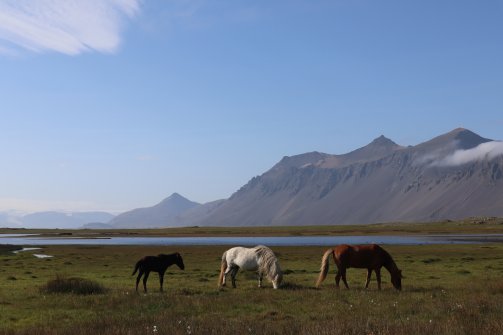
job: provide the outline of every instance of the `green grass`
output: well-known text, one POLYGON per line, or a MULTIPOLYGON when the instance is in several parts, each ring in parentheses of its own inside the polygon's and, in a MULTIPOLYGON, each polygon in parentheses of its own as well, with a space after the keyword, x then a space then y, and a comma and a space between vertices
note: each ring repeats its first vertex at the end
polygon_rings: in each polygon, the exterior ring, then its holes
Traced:
POLYGON ((437 334, 490 334, 503 333, 503 244, 479 244, 478 245, 384 246, 394 257, 405 277, 402 292, 395 291, 389 282, 389 274, 383 270, 383 291, 377 291, 374 277, 368 290, 363 289, 366 271, 359 269, 349 269, 347 275, 351 290, 335 289, 333 264, 330 270, 330 275, 319 290, 314 289, 321 257, 326 247, 274 247, 285 273, 283 289, 273 290, 268 281, 265 288, 259 289, 254 273, 238 273, 237 289, 217 290, 217 279, 221 254, 228 247, 216 246, 207 247, 47 246, 44 252, 55 257, 37 260, 30 252, 15 254, 0 254, 0 334, 228 334, 412 334, 429 332, 437 334), (135 293, 132 272, 134 264, 141 256, 178 251, 183 255, 186 269, 169 268, 165 276, 164 293, 160 293, 157 274, 152 274, 148 282, 149 294, 135 293), (104 294, 81 295, 60 293, 50 295, 40 289, 57 276, 69 278, 76 277, 92 281, 108 289, 104 294))
POLYGON ((423 223, 385 223, 365 225, 288 226, 282 227, 275 226, 271 227, 195 227, 152 229, 133 229, 87 230, 43 229, 22 229, 0 228, 0 233, 37 233, 45 235, 66 237, 71 236, 78 236, 90 238, 118 236, 168 236, 172 237, 183 236, 305 236, 328 235, 377 235, 381 234, 392 235, 415 234, 482 234, 503 233, 503 218, 487 217, 478 217, 455 221, 446 221, 423 223))
POLYGON ((0 245, 0 255, 7 255, 12 253, 13 251, 21 249, 22 248, 18 246, 8 245, 0 245))

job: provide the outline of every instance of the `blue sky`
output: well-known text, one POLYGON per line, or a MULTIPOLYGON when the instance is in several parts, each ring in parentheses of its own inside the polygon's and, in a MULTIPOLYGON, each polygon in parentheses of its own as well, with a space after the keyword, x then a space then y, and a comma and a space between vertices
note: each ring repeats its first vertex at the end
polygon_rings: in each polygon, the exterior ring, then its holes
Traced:
POLYGON ((458 127, 468 128, 487 138, 502 139, 503 110, 503 1, 453 1, 293 0, 287 1, 105 0, 99 1, 7 0, 0 3, 0 155, 0 210, 98 210, 121 211, 155 204, 175 191, 195 201, 204 202, 228 197, 253 177, 264 172, 286 155, 315 151, 338 154, 361 147, 382 134, 403 145, 414 145, 458 127))

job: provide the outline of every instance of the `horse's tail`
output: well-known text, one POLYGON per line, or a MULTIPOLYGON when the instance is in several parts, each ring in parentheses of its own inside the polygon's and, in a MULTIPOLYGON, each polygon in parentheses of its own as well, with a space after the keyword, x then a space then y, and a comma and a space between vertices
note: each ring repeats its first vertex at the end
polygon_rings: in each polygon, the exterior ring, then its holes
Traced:
POLYGON ((317 289, 325 279, 328 273, 329 269, 329 258, 332 253, 333 256, 335 261, 335 257, 334 250, 332 249, 328 249, 324 254, 322 258, 320 270, 320 272, 316 285, 317 289))
POLYGON ((136 275, 135 274, 138 270, 142 262, 140 259, 136 264, 133 272, 132 275, 136 275))
POLYGON ((225 252, 224 252, 222 256, 220 273, 218 281, 218 287, 221 287, 222 285, 223 280, 228 264, 227 265, 226 255, 227 251, 225 252))

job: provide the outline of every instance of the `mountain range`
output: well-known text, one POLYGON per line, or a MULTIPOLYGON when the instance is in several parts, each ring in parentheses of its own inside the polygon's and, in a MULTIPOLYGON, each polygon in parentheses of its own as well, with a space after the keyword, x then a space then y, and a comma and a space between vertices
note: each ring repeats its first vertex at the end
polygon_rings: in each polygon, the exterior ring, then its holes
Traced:
POLYGON ((38 229, 48 229, 52 228, 71 229, 77 229, 82 227, 87 224, 92 223, 108 222, 115 216, 109 213, 97 211, 91 212, 74 212, 70 213, 53 211, 47 211, 43 212, 39 212, 23 215, 18 213, 6 212, 0 213, 0 227, 12 227, 16 228, 20 227, 38 229))
POLYGON ((474 216, 503 216, 503 142, 490 140, 462 127, 414 146, 401 146, 384 136, 380 136, 364 147, 342 155, 313 152, 284 157, 270 169, 259 176, 253 178, 228 199, 201 204, 189 200, 175 193, 152 207, 136 209, 121 214, 106 221, 100 220, 88 221, 102 223, 86 225, 87 228, 143 228, 185 226, 242 226, 359 224, 400 221, 404 222, 458 219, 474 216))
MULTIPOLYGON (((180 210, 169 216, 169 220, 158 220, 152 225, 146 216, 125 222, 120 215, 113 220, 112 225, 116 227, 137 226, 240 226, 358 224, 399 221, 429 221, 447 219, 457 219, 473 216, 503 216, 503 143, 484 138, 466 129, 459 128, 415 146, 402 146, 383 136, 378 137, 366 146, 342 155, 313 152, 283 158, 269 170, 259 176, 253 178, 228 199, 202 205, 193 203, 179 195, 175 197, 177 202, 186 203, 187 210, 180 210)), ((157 205, 149 209, 142 209, 143 213, 157 212, 157 205)))

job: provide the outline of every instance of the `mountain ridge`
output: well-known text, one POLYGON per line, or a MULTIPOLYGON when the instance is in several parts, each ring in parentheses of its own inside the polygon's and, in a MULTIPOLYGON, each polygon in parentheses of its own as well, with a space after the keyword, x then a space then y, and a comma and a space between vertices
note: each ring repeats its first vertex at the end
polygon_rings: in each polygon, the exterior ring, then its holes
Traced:
POLYGON ((174 193, 153 206, 134 209, 118 215, 108 222, 89 222, 85 228, 148 228, 186 226, 239 226, 364 224, 368 223, 401 221, 406 222, 457 219, 473 216, 503 216, 503 142, 490 140, 464 128, 458 128, 413 146, 403 146, 382 135, 374 139, 367 145, 344 154, 331 154, 314 151, 291 156, 285 156, 262 174, 252 178, 227 199, 201 204, 174 193))
POLYGON ((434 165, 436 161, 460 151, 477 148, 482 144, 490 141, 466 129, 459 128, 414 146, 402 147, 382 135, 366 146, 343 155, 313 154, 295 157, 290 161, 304 164, 294 164, 282 169, 276 168, 285 158, 272 169, 259 176, 255 177, 230 197, 228 201, 202 221, 200 225, 298 225, 321 224, 349 224, 400 221, 425 221, 481 215, 503 216, 503 181, 501 177, 503 162, 501 158, 491 161, 475 160, 463 165, 449 166, 434 165), (372 153, 363 160, 355 154, 383 142, 388 145, 385 150, 372 153))

